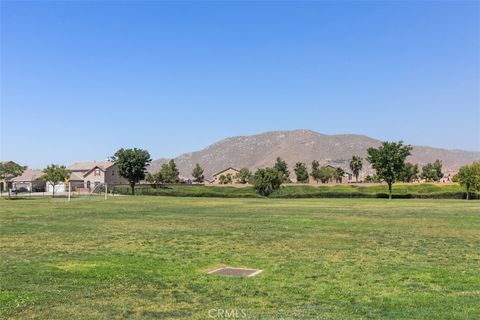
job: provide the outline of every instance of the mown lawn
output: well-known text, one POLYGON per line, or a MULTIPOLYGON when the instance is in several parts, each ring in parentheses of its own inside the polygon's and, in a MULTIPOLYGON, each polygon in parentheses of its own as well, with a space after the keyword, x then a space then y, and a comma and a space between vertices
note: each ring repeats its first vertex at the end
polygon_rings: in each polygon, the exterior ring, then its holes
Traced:
POLYGON ((98 199, 75 199, 69 203, 63 200, 37 199, 11 200, 0 199, 0 318, 77 319, 153 318, 200 319, 218 318, 218 310, 236 310, 236 318, 262 319, 480 319, 480 202, 455 200, 320 199, 225 199, 162 197, 115 197, 105 201, 98 199), (204 272, 223 265, 259 268, 266 271, 253 278, 232 278, 208 275, 204 272))

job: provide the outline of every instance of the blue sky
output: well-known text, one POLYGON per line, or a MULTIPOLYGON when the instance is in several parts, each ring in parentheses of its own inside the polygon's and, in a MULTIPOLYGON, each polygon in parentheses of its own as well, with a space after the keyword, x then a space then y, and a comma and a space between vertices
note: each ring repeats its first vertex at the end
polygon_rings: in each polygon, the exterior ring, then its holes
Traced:
POLYGON ((49 163, 67 164, 79 160, 105 159, 121 147, 140 147, 149 150, 153 158, 172 157, 184 152, 197 150, 227 136, 255 134, 263 131, 306 128, 327 134, 346 133, 363 134, 383 140, 403 140, 408 143, 480 151, 480 6, 478 2, 96 2, 13 2, 1 1, 1 160, 12 160, 34 167, 41 167, 49 163))

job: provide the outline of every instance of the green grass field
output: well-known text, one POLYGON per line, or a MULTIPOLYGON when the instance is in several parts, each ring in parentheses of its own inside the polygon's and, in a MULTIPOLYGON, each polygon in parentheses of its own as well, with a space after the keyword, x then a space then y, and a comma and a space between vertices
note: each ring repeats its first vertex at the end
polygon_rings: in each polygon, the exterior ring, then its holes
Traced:
POLYGON ((98 199, 75 199, 69 203, 63 200, 39 199, 0 200, 0 318, 73 319, 161 318, 219 319, 218 310, 237 310, 234 318, 267 319, 480 319, 480 202, 455 200, 320 199, 222 199, 142 196, 138 197, 115 197, 105 201, 98 199), (253 278, 232 278, 204 274, 222 265, 259 268, 266 271, 253 278))

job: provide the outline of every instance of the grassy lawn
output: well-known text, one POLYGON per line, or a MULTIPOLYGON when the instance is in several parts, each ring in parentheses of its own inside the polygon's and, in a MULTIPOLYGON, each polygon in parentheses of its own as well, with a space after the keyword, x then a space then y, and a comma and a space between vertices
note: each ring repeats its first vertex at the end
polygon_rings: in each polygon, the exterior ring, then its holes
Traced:
POLYGON ((219 310, 236 310, 238 318, 263 319, 480 319, 480 202, 454 200, 319 199, 225 199, 162 197, 139 197, 118 197, 105 201, 98 199, 75 199, 70 203, 48 199, 0 200, 0 318, 77 319, 151 318, 208 319, 219 310), (231 278, 204 274, 209 270, 223 265, 252 267, 266 270, 259 275, 251 278, 231 278))

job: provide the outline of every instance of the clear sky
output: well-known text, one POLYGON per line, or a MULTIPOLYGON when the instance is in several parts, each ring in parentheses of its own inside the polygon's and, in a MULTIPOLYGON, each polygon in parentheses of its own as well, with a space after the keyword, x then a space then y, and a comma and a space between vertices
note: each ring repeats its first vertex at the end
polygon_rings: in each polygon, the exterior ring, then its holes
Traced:
POLYGON ((345 133, 363 134, 383 140, 403 140, 408 143, 480 151, 480 2, 133 2, 101 2, 97 1, 63 2, 1 2, 1 160, 12 160, 34 167, 41 167, 49 163, 67 164, 79 160, 105 159, 121 147, 140 147, 149 150, 153 158, 172 157, 184 152, 197 150, 228 136, 259 133, 264 131, 305 128, 328 134, 345 133))

